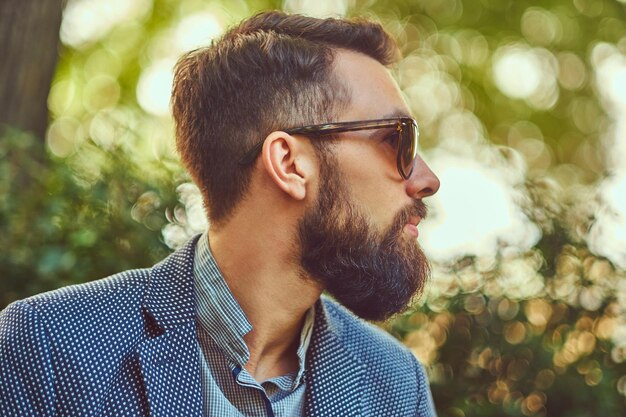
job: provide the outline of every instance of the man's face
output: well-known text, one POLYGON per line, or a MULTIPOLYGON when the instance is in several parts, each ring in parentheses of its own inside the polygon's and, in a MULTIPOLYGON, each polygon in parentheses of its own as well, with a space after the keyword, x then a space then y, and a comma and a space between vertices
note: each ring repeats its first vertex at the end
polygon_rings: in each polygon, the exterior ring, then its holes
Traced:
MULTIPOLYGON (((314 204, 306 211, 299 225, 301 260, 304 270, 323 285, 330 294, 356 314, 366 319, 381 320, 404 309, 411 297, 421 290, 429 272, 428 264, 416 241, 417 223, 427 214, 422 199, 436 193, 440 182, 419 156, 416 161, 413 173, 409 179, 403 179, 396 169, 396 149, 385 141, 385 130, 378 131, 341 133, 332 147, 332 155, 321 156, 318 194, 314 204)), ((350 105, 335 121, 371 120, 410 114, 397 86, 385 68, 373 59, 354 52, 341 51, 336 55, 335 74, 350 93, 350 105)))

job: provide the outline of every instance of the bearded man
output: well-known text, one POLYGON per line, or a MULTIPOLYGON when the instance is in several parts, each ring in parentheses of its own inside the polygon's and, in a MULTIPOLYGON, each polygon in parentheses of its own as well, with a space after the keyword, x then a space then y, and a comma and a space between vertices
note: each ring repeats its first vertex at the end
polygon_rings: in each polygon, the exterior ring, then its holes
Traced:
POLYGON ((127 271, 105 279, 42 294, 11 304, 0 316, 1 415, 126 416, 434 416, 435 412, 424 370, 413 355, 393 338, 363 320, 383 320, 403 310, 423 286, 430 269, 417 243, 418 223, 427 215, 423 199, 436 193, 440 182, 417 153, 418 127, 387 68, 398 60, 398 47, 380 25, 366 20, 322 19, 266 11, 241 22, 208 47, 187 53, 177 64, 172 99, 177 145, 181 158, 202 193, 210 224, 209 230, 151 269, 127 271))

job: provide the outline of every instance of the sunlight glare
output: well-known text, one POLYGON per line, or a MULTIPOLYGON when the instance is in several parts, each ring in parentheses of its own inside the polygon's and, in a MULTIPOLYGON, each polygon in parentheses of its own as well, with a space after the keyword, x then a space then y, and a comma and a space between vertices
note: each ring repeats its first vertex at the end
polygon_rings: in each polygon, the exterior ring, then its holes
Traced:
POLYGON ((85 44, 97 41, 107 34, 113 27, 124 21, 139 20, 148 14, 152 7, 152 0, 135 0, 131 1, 121 0, 70 0, 64 10, 62 24, 60 30, 60 38, 63 43, 72 47, 79 47, 85 44))
POLYGON ((188 51, 202 47, 208 46, 212 40, 220 35, 224 29, 217 17, 213 14, 208 12, 201 12, 186 17, 180 21, 175 31, 175 37, 177 48, 182 52, 188 51))
POLYGON ((470 255, 491 257, 504 247, 524 251, 535 245, 540 236, 540 229, 531 222, 516 203, 519 193, 498 169, 481 164, 477 161, 450 154, 434 155, 431 166, 440 178, 442 184, 440 190, 430 201, 432 216, 420 225, 420 241, 426 253, 431 259, 442 262, 447 262, 470 255))
POLYGON ((348 9, 348 0, 319 0, 315 1, 305 0, 285 0, 283 3, 283 9, 288 12, 293 13, 297 13, 317 17, 330 17, 345 16, 348 9))
POLYGON ((596 220, 589 231, 588 240, 590 249, 600 255, 605 256, 621 268, 626 270, 626 56, 611 44, 597 44, 592 53, 592 58, 597 74, 596 79, 597 87, 603 99, 603 106, 613 122, 603 138, 606 154, 605 158, 610 174, 600 185, 598 195, 601 202, 600 210, 596 214, 596 220))
POLYGON ((170 110, 169 105, 173 79, 173 74, 174 60, 168 59, 163 59, 155 62, 149 67, 142 72, 137 87, 137 99, 140 106, 149 113, 159 116, 170 116, 170 110))

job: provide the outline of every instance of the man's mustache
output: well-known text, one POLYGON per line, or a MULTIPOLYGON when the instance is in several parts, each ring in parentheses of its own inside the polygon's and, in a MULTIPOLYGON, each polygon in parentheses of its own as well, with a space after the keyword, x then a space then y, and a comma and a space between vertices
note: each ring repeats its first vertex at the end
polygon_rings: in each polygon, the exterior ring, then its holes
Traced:
POLYGON ((398 216, 399 221, 397 222, 403 225, 406 224, 410 218, 418 216, 423 220, 427 218, 428 212, 428 208, 425 203, 421 200, 415 200, 413 203, 402 209, 398 216))

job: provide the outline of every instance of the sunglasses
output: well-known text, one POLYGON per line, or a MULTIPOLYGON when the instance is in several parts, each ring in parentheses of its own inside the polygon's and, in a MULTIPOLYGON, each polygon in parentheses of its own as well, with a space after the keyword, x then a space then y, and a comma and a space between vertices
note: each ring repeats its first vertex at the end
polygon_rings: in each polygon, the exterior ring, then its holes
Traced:
MULTIPOLYGON (((394 118, 362 121, 341 122, 306 126, 288 129, 283 131, 288 134, 297 134, 319 136, 331 135, 337 133, 354 131, 390 128, 395 128, 394 132, 385 139, 396 145, 397 159, 397 168, 402 178, 408 179, 412 173, 414 167, 414 163, 417 156, 419 131, 417 123, 414 119, 407 117, 394 118)), ((264 140, 258 143, 239 160, 239 165, 247 165, 253 162, 261 152, 264 140)))

